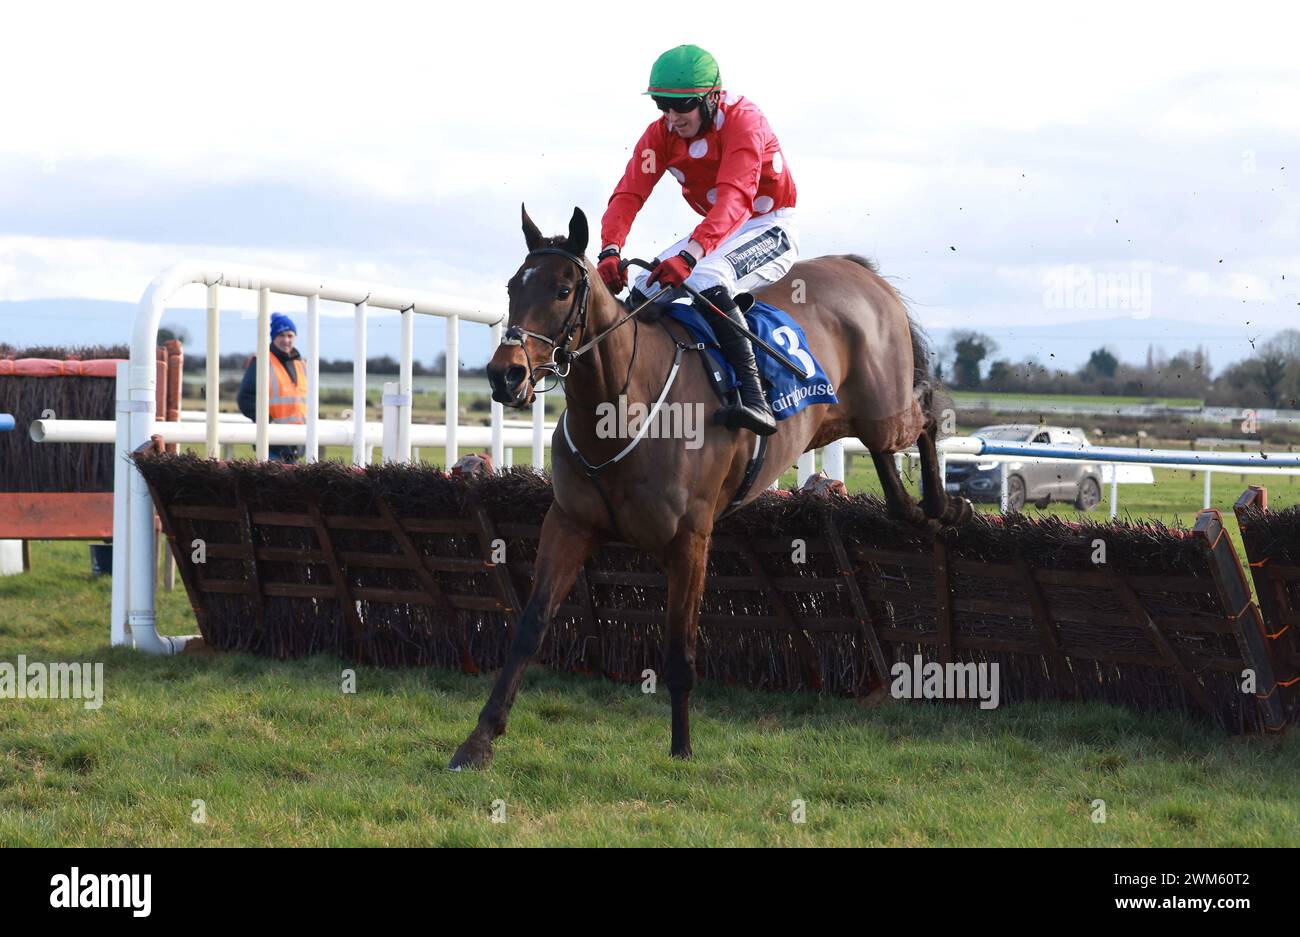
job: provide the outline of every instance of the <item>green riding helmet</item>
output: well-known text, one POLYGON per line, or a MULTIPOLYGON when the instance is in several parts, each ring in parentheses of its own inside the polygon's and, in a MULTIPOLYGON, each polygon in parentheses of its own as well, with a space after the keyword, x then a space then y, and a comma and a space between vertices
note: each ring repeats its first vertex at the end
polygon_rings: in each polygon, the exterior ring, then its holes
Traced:
POLYGON ((716 61, 711 54, 695 45, 681 45, 660 55, 652 67, 647 94, 659 97, 689 98, 704 94, 721 88, 720 70, 716 61))

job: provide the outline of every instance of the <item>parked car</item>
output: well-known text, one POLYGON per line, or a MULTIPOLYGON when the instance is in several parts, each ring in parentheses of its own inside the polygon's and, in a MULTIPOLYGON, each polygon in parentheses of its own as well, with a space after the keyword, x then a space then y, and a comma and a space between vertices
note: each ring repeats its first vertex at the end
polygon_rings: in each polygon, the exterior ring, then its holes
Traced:
MULTIPOLYGON (((1027 502, 1044 509, 1051 501, 1072 502, 1079 511, 1090 512, 1101 503, 1102 477, 1100 465, 1087 462, 1055 462, 1043 463, 1012 461, 1007 464, 1008 511, 1021 511, 1027 502)), ((949 492, 958 493, 974 501, 999 501, 1001 485, 998 462, 950 462, 946 463, 945 485, 949 492)), ((972 434, 990 441, 1040 443, 1086 448, 1090 445, 1082 429, 1026 424, 1001 424, 980 428, 972 434)))

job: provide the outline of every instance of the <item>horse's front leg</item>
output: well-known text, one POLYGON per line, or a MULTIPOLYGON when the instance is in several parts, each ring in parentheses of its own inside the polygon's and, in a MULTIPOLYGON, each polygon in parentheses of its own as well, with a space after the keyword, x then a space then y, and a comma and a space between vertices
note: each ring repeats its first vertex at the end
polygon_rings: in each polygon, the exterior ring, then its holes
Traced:
POLYGON ((668 606, 664 636, 663 655, 664 676, 670 692, 671 704, 671 757, 687 759, 692 755, 689 719, 690 695, 695 683, 695 655, 699 613, 703 593, 710 535, 696 531, 686 531, 674 538, 661 558, 666 572, 668 606))
POLYGON ((574 521, 557 504, 553 504, 544 520, 540 537, 534 583, 505 662, 474 729, 452 757, 448 768, 459 771, 462 767, 481 768, 490 764, 493 754, 493 740, 503 734, 527 664, 540 647, 556 609, 571 589, 582 565, 600 544, 596 532, 574 521))

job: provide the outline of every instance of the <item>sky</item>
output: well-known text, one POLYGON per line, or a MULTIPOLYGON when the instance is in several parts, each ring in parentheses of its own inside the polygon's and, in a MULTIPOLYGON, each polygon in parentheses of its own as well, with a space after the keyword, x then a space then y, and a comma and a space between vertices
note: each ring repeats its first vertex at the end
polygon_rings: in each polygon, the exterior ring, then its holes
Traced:
MULTIPOLYGON (((1300 64, 1296 44, 1300 12, 1283 4, 1032 3, 864 5, 799 3, 658 8, 599 4, 261 3, 24 4, 6 9, 7 48, 0 69, 0 302, 70 297, 135 302, 156 273, 182 257, 208 257, 388 283, 504 304, 506 281, 522 260, 521 201, 545 232, 560 232, 575 206, 585 209, 593 228, 639 134, 657 114, 642 92, 655 56, 682 41, 703 45, 719 59, 726 87, 757 102, 776 132, 798 188, 801 247, 805 255, 851 251, 872 255, 930 329, 997 328, 1005 351, 1015 354, 1014 329, 1117 319, 1181 322, 1171 343, 1209 343, 1216 363, 1297 320, 1300 302, 1300 64)), ((628 253, 648 256, 688 232, 698 220, 666 176, 633 228, 628 253)), ((252 308, 253 297, 227 292, 226 306, 252 308)), ((193 287, 177 304, 201 307, 203 290, 193 287)), ((32 327, 11 317, 0 337, 32 327)))

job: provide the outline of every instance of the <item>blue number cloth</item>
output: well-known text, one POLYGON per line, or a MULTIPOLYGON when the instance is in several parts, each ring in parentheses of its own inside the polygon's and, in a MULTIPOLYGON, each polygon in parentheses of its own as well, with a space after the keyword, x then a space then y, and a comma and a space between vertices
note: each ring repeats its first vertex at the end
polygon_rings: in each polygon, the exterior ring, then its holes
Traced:
MULTIPOLYGON (((754 346, 756 363, 776 419, 783 420, 812 404, 832 404, 838 402, 834 387, 808 347, 805 334, 797 322, 781 309, 758 301, 744 314, 750 330, 776 348, 805 370, 804 377, 794 375, 759 346, 754 346)), ((737 383, 734 372, 721 353, 710 321, 692 305, 676 301, 667 308, 668 314, 687 328, 696 341, 704 343, 725 386, 732 389, 737 383)))

